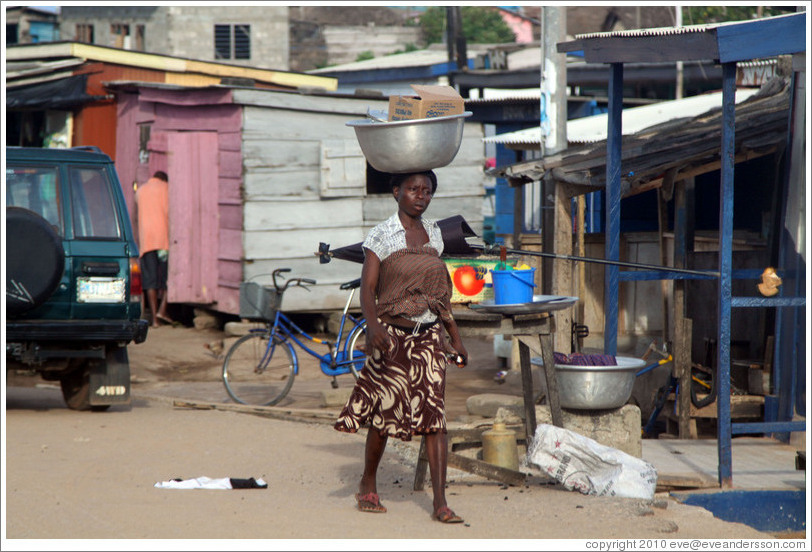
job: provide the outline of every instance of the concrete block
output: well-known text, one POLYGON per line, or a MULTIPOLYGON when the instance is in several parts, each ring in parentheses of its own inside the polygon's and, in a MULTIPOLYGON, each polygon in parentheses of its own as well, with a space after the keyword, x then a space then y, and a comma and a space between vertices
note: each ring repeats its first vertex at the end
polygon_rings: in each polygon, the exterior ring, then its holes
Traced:
POLYGON ((195 309, 193 321, 194 327, 199 330, 206 329, 216 329, 220 326, 217 317, 211 313, 201 309, 195 309))
POLYGON ((470 396, 466 401, 466 407, 469 414, 482 416, 491 418, 495 417, 499 407, 516 405, 521 408, 523 404, 523 398, 514 395, 496 394, 480 394, 470 396))
MULTIPOLYGON (((634 405, 628 404, 617 409, 593 411, 562 410, 562 419, 564 428, 590 438, 601 444, 615 448, 638 458, 642 458, 642 437, 640 408, 634 405)), ((509 424, 524 423, 524 412, 523 401, 516 405, 498 407, 495 417, 495 421, 509 424)), ((536 420, 538 424, 553 424, 549 406, 543 405, 536 405, 536 420)))
POLYGON ((241 322, 227 322, 224 327, 224 333, 228 336, 240 336, 248 334, 253 329, 260 329, 265 327, 266 324, 254 322, 241 322))
POLYGON ((346 388, 331 389, 323 391, 321 391, 321 406, 326 408, 335 407, 343 407, 351 395, 353 388, 346 387, 346 388))

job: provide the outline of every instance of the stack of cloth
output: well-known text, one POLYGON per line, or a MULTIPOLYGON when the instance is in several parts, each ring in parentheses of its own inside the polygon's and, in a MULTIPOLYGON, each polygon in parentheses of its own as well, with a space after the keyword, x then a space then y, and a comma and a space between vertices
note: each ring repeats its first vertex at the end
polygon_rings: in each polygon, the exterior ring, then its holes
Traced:
POLYGON ((597 366, 614 366, 618 364, 615 355, 601 354, 593 354, 575 353, 567 354, 554 352, 554 361, 556 365, 597 366))

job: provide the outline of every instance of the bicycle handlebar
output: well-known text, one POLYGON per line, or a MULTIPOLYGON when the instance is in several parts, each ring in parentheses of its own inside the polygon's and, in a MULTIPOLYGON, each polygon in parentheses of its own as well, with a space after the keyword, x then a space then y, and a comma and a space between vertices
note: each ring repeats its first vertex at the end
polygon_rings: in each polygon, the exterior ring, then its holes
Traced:
POLYGON ((291 268, 281 268, 279 269, 275 269, 272 274, 273 282, 275 289, 280 292, 284 292, 290 285, 302 287, 308 289, 305 285, 315 285, 317 284, 316 280, 305 278, 297 278, 291 279, 284 283, 281 287, 277 281, 277 276, 281 277, 282 273, 290 272, 291 268))

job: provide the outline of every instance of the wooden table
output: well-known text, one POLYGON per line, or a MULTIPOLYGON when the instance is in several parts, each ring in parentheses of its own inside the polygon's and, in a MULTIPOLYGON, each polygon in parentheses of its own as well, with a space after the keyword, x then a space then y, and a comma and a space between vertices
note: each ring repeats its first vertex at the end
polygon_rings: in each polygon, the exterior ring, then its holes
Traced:
MULTIPOLYGON (((547 403, 550 407, 553 424, 563 428, 553 353, 552 336, 555 331, 554 311, 572 306, 570 302, 535 307, 535 312, 521 312, 525 309, 505 309, 509 312, 498 312, 471 308, 457 304, 452 311, 462 338, 481 337, 500 335, 510 336, 518 340, 525 422, 525 441, 529 446, 537 426, 531 366, 531 350, 542 356, 547 392, 547 403)), ((449 466, 510 484, 517 484, 524 480, 524 474, 463 456, 449 450, 448 459, 449 466)), ((421 441, 414 483, 414 490, 423 490, 428 463, 425 449, 425 436, 421 441)), ((449 430, 449 444, 463 440, 473 441, 480 440, 482 431, 449 430)))

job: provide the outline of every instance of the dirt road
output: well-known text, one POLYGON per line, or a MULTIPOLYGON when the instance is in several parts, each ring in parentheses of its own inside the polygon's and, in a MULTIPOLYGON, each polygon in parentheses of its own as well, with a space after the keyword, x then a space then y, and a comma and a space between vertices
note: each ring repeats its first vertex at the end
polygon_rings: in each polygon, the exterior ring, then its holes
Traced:
MULTIPOLYGON (((221 332, 165 327, 151 332, 148 342, 131 348, 134 399, 130 407, 114 407, 105 413, 80 413, 67 410, 55 385, 10 380, 6 398, 6 471, 4 507, 7 539, 229 539, 223 542, 206 540, 203 549, 242 548, 230 539, 467 539, 443 547, 474 549, 494 547, 481 539, 534 539, 516 546, 538 549, 565 549, 572 545, 546 539, 655 539, 772 538, 744 525, 721 521, 702 508, 682 505, 665 495, 658 495, 653 503, 639 500, 591 497, 568 491, 533 476, 523 486, 509 487, 455 470, 449 470, 448 502, 467 523, 449 527, 431 520, 431 490, 412 491, 417 444, 391 441, 379 470, 379 492, 389 512, 382 515, 357 512, 353 498, 361 474, 364 434, 348 435, 334 431, 329 424, 292 422, 227 411, 177 408, 165 397, 186 393, 184 398, 228 402, 216 373, 220 363, 204 345, 222 338, 221 332), (266 490, 179 490, 154 488, 155 482, 200 477, 261 477, 269 484, 266 490)), ((452 376, 464 378, 471 389, 489 389, 496 366, 489 344, 468 347, 473 357, 471 367, 452 376)), ((292 402, 312 407, 330 382, 313 367, 304 366, 301 380, 295 381, 292 402)), ((458 397, 451 403, 449 417, 461 415, 458 397)), ((334 543, 315 541, 308 548, 335 547, 334 543)), ((65 548, 56 541, 48 541, 42 548, 65 548)), ((15 549, 15 541, 6 541, 2 549, 15 549)), ((465 385, 456 385, 454 393, 464 394, 465 385)), ((273 543, 263 543, 263 548, 277 548, 273 543)), ((281 548, 301 547, 287 542, 281 548)))

